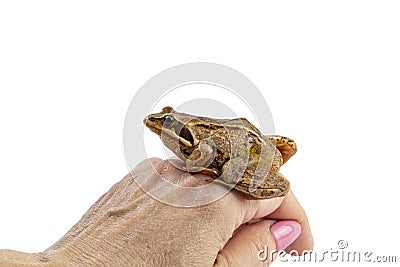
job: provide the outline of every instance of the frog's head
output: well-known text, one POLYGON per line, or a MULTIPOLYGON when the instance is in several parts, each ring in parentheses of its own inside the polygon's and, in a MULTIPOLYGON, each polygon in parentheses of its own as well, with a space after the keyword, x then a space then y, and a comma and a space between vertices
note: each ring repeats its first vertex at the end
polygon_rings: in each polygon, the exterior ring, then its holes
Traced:
POLYGON ((188 114, 176 112, 172 107, 164 107, 161 112, 149 115, 143 121, 144 123, 150 130, 159 135, 163 143, 178 156, 182 157, 181 153, 187 154, 184 151, 190 152, 199 142, 199 138, 196 134, 196 125, 198 125, 200 121, 198 117, 188 114))

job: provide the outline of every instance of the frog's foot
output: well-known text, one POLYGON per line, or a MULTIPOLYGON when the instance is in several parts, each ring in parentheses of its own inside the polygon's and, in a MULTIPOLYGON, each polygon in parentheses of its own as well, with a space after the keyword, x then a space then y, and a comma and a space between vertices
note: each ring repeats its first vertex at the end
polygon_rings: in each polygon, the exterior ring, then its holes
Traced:
POLYGON ((277 135, 269 135, 267 136, 266 136, 276 147, 280 152, 282 156, 283 160, 283 164, 287 162, 297 151, 297 146, 293 139, 277 135))
POLYGON ((198 172, 207 170, 207 168, 213 161, 217 153, 216 148, 212 140, 208 139, 205 139, 200 142, 198 146, 191 154, 187 159, 186 162, 186 170, 190 172, 198 172))
POLYGON ((290 188, 290 184, 288 180, 284 176, 279 173, 269 172, 264 182, 260 183, 255 182, 251 179, 243 179, 239 180, 235 187, 237 191, 244 193, 245 198, 250 199, 268 199, 278 197, 283 197, 289 192, 290 188))

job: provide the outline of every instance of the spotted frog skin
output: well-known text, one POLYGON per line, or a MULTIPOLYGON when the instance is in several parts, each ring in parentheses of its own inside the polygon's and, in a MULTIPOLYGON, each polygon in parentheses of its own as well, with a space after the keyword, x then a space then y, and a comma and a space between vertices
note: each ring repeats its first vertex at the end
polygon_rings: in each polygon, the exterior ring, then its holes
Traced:
POLYGON ((296 153, 297 149, 295 142, 287 137, 272 135, 265 136, 245 118, 227 119, 215 119, 177 112, 172 107, 164 107, 160 113, 151 114, 144 119, 144 123, 150 130, 159 135, 164 145, 185 162, 185 170, 192 172, 199 172, 208 174, 219 183, 230 186, 244 194, 247 199, 266 199, 285 196, 290 188, 289 182, 279 172, 279 168, 292 156, 296 153))

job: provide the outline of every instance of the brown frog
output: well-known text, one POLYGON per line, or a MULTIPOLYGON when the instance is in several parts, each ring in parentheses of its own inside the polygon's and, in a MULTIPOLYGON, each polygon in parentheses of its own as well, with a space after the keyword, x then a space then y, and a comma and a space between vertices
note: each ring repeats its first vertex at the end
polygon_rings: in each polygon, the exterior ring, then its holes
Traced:
POLYGON ((159 135, 163 143, 176 155, 185 162, 185 170, 192 172, 202 172, 210 175, 219 183, 230 186, 244 194, 247 199, 267 199, 286 195, 290 187, 289 182, 279 172, 280 166, 296 153, 297 149, 295 142, 287 137, 272 135, 265 136, 245 118, 227 119, 216 119, 192 115, 178 112, 169 107, 164 107, 161 112, 147 116, 144 120, 144 124, 152 131, 159 135))

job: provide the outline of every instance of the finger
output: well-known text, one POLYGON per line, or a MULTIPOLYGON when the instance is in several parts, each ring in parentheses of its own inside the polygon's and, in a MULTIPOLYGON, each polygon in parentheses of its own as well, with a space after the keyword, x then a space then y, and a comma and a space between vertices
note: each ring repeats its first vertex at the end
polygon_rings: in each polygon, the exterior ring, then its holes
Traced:
MULTIPOLYGON (((268 218, 276 220, 294 220, 300 223, 302 231, 297 240, 290 246, 285 251, 295 250, 300 253, 305 250, 311 250, 313 246, 313 241, 310 228, 307 217, 303 209, 291 191, 285 197, 262 200, 245 200, 239 192, 232 192, 224 198, 217 202, 218 204, 224 206, 229 205, 230 212, 227 215, 235 221, 235 224, 231 230, 225 229, 227 235, 229 235, 242 224, 255 219, 264 218, 268 218)), ((169 170, 166 174, 175 178, 181 176, 180 173, 185 174, 176 168, 165 168, 170 165, 167 161, 162 161, 158 159, 152 159, 150 160, 162 170, 169 170)), ((186 180, 189 177, 198 183, 202 179, 195 179, 200 178, 205 175, 198 174, 191 176, 186 176, 186 180)), ((147 166, 143 166, 144 170, 148 168, 147 166)))
POLYGON ((276 246, 274 238, 269 229, 274 222, 271 220, 263 220, 258 222, 242 226, 239 231, 237 231, 218 254, 214 266, 269 266, 271 261, 270 252, 276 250, 276 246))
POLYGON ((293 250, 297 251, 300 255, 307 251, 312 250, 314 244, 312 235, 308 219, 304 210, 301 206, 294 194, 290 191, 284 199, 280 206, 273 212, 268 216, 269 219, 282 220, 294 220, 298 222, 301 226, 301 233, 297 239, 288 247, 286 249, 287 253, 293 250))
POLYGON ((241 197, 241 201, 243 210, 244 210, 243 223, 253 220, 264 218, 272 213, 280 207, 280 206, 283 202, 285 198, 283 197, 279 197, 270 199, 258 200, 246 200, 241 197))

